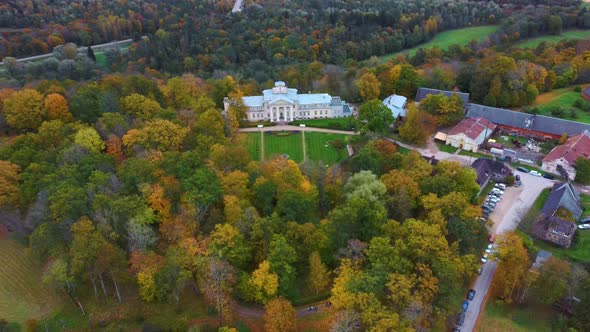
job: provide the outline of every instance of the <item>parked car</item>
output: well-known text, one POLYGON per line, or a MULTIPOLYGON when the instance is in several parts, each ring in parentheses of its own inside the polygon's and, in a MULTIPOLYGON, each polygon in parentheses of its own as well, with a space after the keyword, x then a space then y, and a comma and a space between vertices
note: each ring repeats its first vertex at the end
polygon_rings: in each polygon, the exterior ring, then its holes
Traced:
POLYGON ((520 181, 516 181, 518 182, 515 182, 514 187, 516 187, 517 188, 521 186, 521 182, 520 181))
POLYGON ((495 196, 490 196, 487 200, 492 202, 497 203, 502 200, 500 199, 502 198, 495 196))
POLYGON ((586 223, 587 224, 578 224, 578 229, 582 230, 586 229, 590 229, 590 224, 586 223))
POLYGON ((485 250, 485 252, 489 254, 489 252, 490 254, 493 248, 493 244, 490 243, 485 250))
POLYGON ((497 188, 495 188, 490 192, 493 194, 503 195, 504 193, 504 191, 497 188))
POLYGON ((488 261, 487 254, 486 254, 481 258, 481 262, 484 264, 488 261))
POLYGON ((583 218, 578 222, 582 224, 590 223, 590 217, 585 217, 583 218))
POLYGON ((478 269, 478 273, 480 276, 483 270, 483 267, 481 267, 478 269))
POLYGON ((516 182, 520 182, 521 180, 520 175, 516 174, 518 175, 515 175, 515 180, 516 182))
POLYGON ((517 170, 523 172, 528 173, 529 171, 525 168, 521 166, 517 167, 517 170))
POLYGON ((476 292, 474 289, 470 289, 467 294, 467 299, 471 301, 472 300, 474 299, 476 292))
POLYGON ((506 185, 502 183, 497 183, 496 182, 495 187, 503 190, 506 188, 506 185))
POLYGON ((491 207, 494 208, 495 208, 496 204, 496 203, 489 201, 491 202, 487 202, 486 204, 491 207))
POLYGON ((457 326, 462 326, 464 322, 465 318, 465 312, 463 312, 458 316, 457 321, 457 326))
POLYGON ((534 170, 533 170, 528 173, 534 176, 540 177, 543 175, 539 172, 534 170))
POLYGON ((551 174, 547 173, 546 174, 545 172, 542 176, 545 178, 552 180, 556 178, 551 174))
POLYGON ((464 300, 463 304, 462 305, 463 312, 467 311, 467 310, 469 306, 469 302, 468 300, 464 300))
POLYGON ((494 243, 495 239, 495 234, 491 234, 488 239, 490 243, 494 243))
POLYGON ((455 332, 461 332, 459 328, 456 328, 452 331, 455 332))

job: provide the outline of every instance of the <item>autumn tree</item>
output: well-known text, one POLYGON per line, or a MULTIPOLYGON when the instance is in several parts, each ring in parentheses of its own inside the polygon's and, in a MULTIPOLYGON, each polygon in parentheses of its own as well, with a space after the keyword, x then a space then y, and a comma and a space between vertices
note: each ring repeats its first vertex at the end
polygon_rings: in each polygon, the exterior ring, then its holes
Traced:
POLYGON ((362 134, 366 134, 370 132, 373 132, 381 134, 385 133, 388 127, 393 123, 394 119, 390 110, 380 101, 380 100, 374 99, 367 102, 360 107, 358 116, 356 120, 356 127, 362 134))
POLYGON ((279 276, 279 293, 284 296, 291 290, 296 276, 296 270, 293 265, 296 259, 296 251, 287 241, 282 235, 274 234, 270 243, 269 254, 270 270, 279 276))
POLYGON ((87 128, 82 128, 78 130, 74 136, 74 142, 79 145, 87 149, 92 152, 96 153, 100 153, 105 147, 104 142, 98 133, 94 128, 90 127, 85 127, 87 128))
POLYGON ((265 330, 270 332, 297 331, 296 322, 296 311, 288 300, 281 298, 275 298, 267 303, 265 306, 265 313, 263 317, 265 330))
POLYGON ((236 267, 244 267, 249 261, 251 256, 249 248, 244 237, 237 228, 229 224, 217 224, 210 236, 209 250, 212 256, 215 257, 226 260, 236 267))
POLYGON ((132 93, 132 94, 121 98, 120 102, 122 111, 130 115, 140 119, 149 119, 153 117, 161 110, 160 104, 156 101, 136 93, 132 93))
POLYGON ((0 160, 0 206, 7 205, 17 205, 19 198, 19 191, 20 171, 20 167, 8 161, 0 160))
POLYGON ((373 73, 369 72, 365 72, 357 81, 357 85, 359 90, 360 97, 361 95, 362 100, 366 102, 378 98, 380 94, 380 86, 381 84, 373 73))
POLYGON ((321 291, 325 290, 328 285, 329 281, 329 272, 325 265, 322 262, 319 253, 316 251, 310 255, 309 260, 309 276, 308 276, 310 288, 315 291, 317 296, 321 291))
POLYGON ((70 122, 73 118, 72 114, 70 113, 67 101, 61 94, 53 93, 46 96, 44 101, 44 105, 47 115, 47 119, 52 120, 60 120, 63 122, 70 122))
POLYGON ((124 146, 131 147, 137 144, 147 149, 153 149, 165 151, 171 150, 174 151, 179 150, 184 140, 188 133, 188 129, 167 120, 161 119, 156 119, 146 123, 146 125, 140 129, 131 129, 123 138, 124 146))
POLYGON ((44 98, 40 93, 35 90, 29 89, 24 89, 13 93, 4 100, 3 111, 5 113, 7 122, 10 127, 20 130, 36 130, 41 124, 46 116, 46 115, 43 103, 44 98))
POLYGON ((210 305, 216 310, 220 324, 232 322, 234 307, 234 302, 232 298, 232 292, 235 281, 235 272, 232 266, 223 260, 214 259, 210 259, 208 263, 203 276, 201 279, 200 284, 207 302, 210 305))
POLYGON ((270 265, 269 261, 265 260, 259 264, 259 267, 252 274, 251 278, 249 279, 249 283, 253 289, 255 300, 263 304, 267 303, 271 299, 276 296, 278 290, 279 282, 279 278, 277 274, 270 271, 270 265))
POLYGON ((497 240, 495 257, 499 262, 495 277, 493 283, 494 292, 501 298, 510 303, 516 295, 515 290, 522 286, 527 276, 528 270, 530 266, 530 260, 521 238, 517 233, 505 233, 497 240))
POLYGON ((453 125, 460 121, 464 116, 464 108, 463 101, 457 94, 453 94, 450 98, 442 94, 432 94, 427 96, 420 103, 420 109, 435 116, 437 125, 442 126, 448 126, 453 125))
POLYGON ((417 144, 425 144, 432 131, 432 121, 428 115, 421 112, 412 104, 407 104, 406 116, 402 124, 399 128, 400 137, 407 142, 417 144))

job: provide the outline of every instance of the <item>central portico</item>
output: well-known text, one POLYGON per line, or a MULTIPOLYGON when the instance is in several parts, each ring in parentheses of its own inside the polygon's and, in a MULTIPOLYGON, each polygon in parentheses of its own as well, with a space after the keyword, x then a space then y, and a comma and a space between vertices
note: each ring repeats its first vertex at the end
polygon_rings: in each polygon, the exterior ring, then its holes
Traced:
MULTIPOLYGON (((257 121, 288 122, 301 119, 328 118, 350 116, 351 112, 350 107, 338 97, 333 97, 327 93, 313 94, 298 94, 297 89, 288 88, 284 81, 277 81, 272 89, 263 90, 263 96, 247 96, 243 97, 243 102, 247 109, 246 115, 248 121, 257 121)), ((229 99, 225 97, 224 102, 225 113, 228 110, 230 103, 229 99)))

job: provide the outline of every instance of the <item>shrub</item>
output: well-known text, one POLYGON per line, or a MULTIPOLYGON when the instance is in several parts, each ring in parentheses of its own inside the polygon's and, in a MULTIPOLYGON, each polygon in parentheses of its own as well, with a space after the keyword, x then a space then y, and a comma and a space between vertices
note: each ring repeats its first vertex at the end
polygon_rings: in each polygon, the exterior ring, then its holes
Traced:
POLYGON ((573 90, 576 92, 581 92, 581 86, 577 85, 579 86, 575 86, 573 90))
POLYGON ((564 114, 564 109, 562 107, 558 106, 553 108, 552 108, 550 112, 554 117, 562 117, 564 114))
POLYGON ((572 108, 571 110, 570 108, 570 117, 574 119, 578 118, 578 116, 576 110, 572 108))

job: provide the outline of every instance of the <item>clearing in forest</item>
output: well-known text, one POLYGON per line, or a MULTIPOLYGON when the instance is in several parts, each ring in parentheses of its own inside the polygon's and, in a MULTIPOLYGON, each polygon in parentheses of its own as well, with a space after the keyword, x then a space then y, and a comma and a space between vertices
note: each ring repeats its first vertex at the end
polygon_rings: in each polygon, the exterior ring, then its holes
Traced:
POLYGON ((29 319, 38 319, 43 317, 54 311, 62 305, 62 297, 54 291, 46 287, 41 280, 41 268, 38 262, 27 254, 24 247, 20 244, 13 240, 0 238, 0 318, 7 320, 9 322, 15 322, 22 323, 29 319))
POLYGON ((380 57, 380 60, 386 61, 400 54, 406 53, 410 56, 413 56, 419 48, 428 48, 437 47, 445 51, 450 45, 455 44, 463 46, 469 44, 472 40, 481 41, 499 30, 499 26, 479 26, 477 27, 473 27, 451 30, 442 32, 435 35, 433 39, 425 43, 419 45, 415 47, 391 54, 380 57))
POLYGON ((525 39, 514 44, 513 46, 523 48, 535 48, 542 42, 551 42, 556 43, 566 39, 590 39, 590 30, 569 30, 565 31, 558 35, 549 35, 537 37, 533 38, 525 39))

